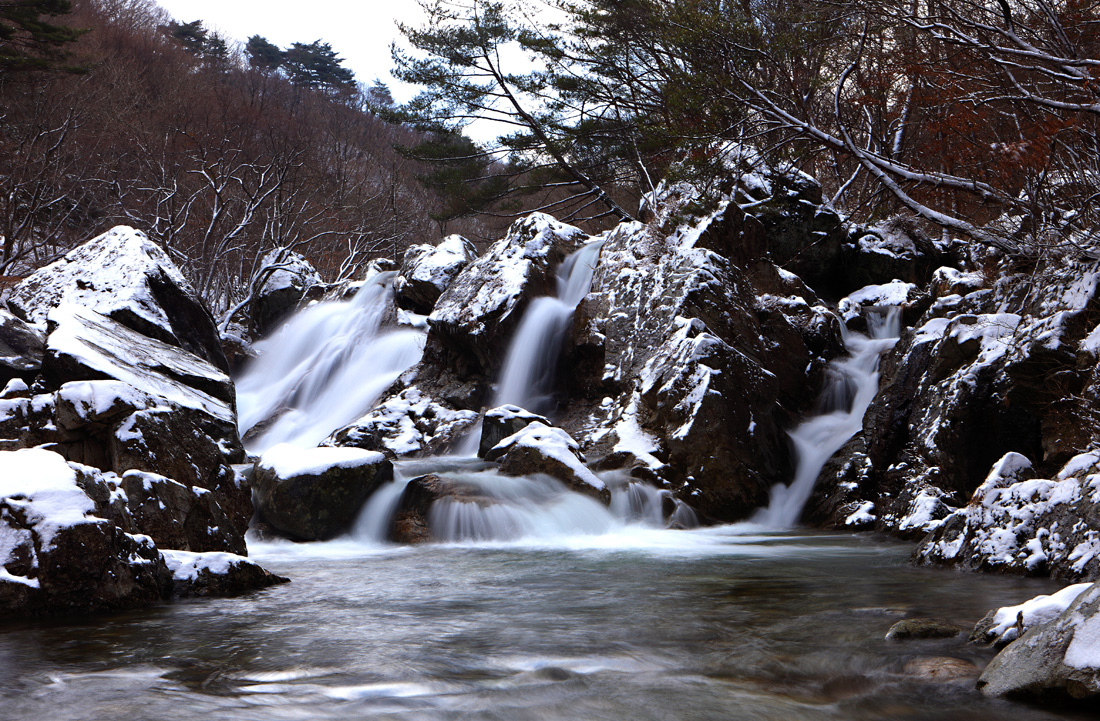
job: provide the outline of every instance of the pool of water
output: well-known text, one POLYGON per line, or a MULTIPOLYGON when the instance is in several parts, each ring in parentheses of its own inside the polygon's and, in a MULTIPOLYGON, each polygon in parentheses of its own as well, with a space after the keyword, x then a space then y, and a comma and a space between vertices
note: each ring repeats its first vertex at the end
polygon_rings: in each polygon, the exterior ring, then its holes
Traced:
POLYGON ((257 719, 444 719, 669 721, 766 719, 779 721, 900 719, 1031 720, 1076 718, 1010 702, 985 700, 973 690, 974 675, 951 681, 930 680, 922 668, 987 664, 993 653, 956 640, 888 642, 882 637, 894 622, 906 616, 935 616, 969 627, 989 609, 1056 589, 1051 582, 908 567, 909 546, 875 538, 811 533, 766 533, 746 526, 690 531, 631 529, 531 543, 389 547, 346 542, 308 545, 253 543, 252 556, 293 582, 241 598, 179 602, 149 611, 96 618, 9 624, 0 627, 0 717, 7 719, 257 719))

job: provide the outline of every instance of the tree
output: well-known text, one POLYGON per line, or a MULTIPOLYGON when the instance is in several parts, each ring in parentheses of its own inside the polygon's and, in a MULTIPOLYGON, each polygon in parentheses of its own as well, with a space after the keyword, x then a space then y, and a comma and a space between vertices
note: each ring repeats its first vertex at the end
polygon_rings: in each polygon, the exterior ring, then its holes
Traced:
POLYGON ((348 89, 354 85, 354 72, 342 66, 343 60, 336 54, 329 43, 317 40, 312 43, 295 43, 284 53, 282 66, 295 84, 311 88, 348 89))
POLYGON ((165 31, 169 36, 175 39, 189 51, 195 55, 209 61, 223 61, 228 59, 229 54, 227 42, 216 33, 212 33, 204 27, 203 21, 197 20, 187 23, 181 23, 174 21, 167 24, 165 31))
POLYGON ((250 66, 265 70, 277 70, 282 64, 286 54, 277 46, 260 35, 253 35, 246 43, 245 50, 250 66))
POLYGON ((0 77, 11 72, 47 69, 61 66, 63 59, 60 53, 61 48, 75 41, 86 31, 54 23, 52 19, 72 13, 72 6, 69 0, 0 0, 0 77))

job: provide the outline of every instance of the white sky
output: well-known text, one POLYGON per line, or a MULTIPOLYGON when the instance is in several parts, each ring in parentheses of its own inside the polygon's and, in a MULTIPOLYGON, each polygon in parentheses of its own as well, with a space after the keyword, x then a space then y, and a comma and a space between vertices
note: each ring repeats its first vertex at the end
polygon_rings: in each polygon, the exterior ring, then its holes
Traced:
POLYGON ((401 21, 415 26, 421 24, 422 12, 416 0, 277 0, 157 0, 158 4, 183 23, 201 19, 207 27, 242 43, 255 33, 284 48, 295 42, 309 43, 319 39, 328 42, 360 81, 368 84, 377 78, 388 84, 399 102, 409 100, 416 89, 399 86, 389 73, 391 65, 390 44, 400 35, 394 22, 401 21))

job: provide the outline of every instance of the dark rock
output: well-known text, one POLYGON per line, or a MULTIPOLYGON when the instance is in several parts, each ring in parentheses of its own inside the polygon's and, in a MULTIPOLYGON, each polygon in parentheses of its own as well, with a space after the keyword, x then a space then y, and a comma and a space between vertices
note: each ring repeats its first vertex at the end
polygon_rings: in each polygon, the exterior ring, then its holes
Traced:
POLYGON ((257 272, 257 279, 263 278, 262 283, 249 304, 248 316, 252 331, 257 336, 266 335, 295 309, 309 290, 322 284, 322 280, 313 265, 303 256, 286 248, 278 248, 265 255, 257 272))
POLYGON ((953 638, 964 631, 961 627, 942 620, 922 618, 911 618, 899 621, 893 625, 885 636, 886 640, 900 641, 905 640, 953 638))
POLYGON ((607 505, 610 501, 610 491, 604 482, 586 467, 577 442, 561 429, 549 427, 535 420, 494 446, 485 456, 486 460, 500 461, 500 472, 506 475, 519 476, 544 474, 561 481, 573 490, 591 497, 607 505))
POLYGON ((127 506, 135 531, 150 536, 160 549, 174 549, 183 551, 202 552, 222 551, 242 555, 247 553, 244 540, 217 501, 215 494, 200 488, 190 487, 159 475, 132 470, 124 473, 119 484, 127 498, 127 506))
POLYGON ((506 405, 486 411, 483 421, 478 456, 484 458, 491 449, 507 437, 511 436, 533 422, 540 422, 547 426, 554 425, 544 417, 513 405, 506 405))
POLYGON ((239 596, 253 591, 288 582, 290 579, 271 573, 245 557, 231 553, 217 552, 195 553, 183 551, 171 550, 162 552, 167 566, 172 573, 174 594, 177 598, 200 597, 230 597, 239 596))
POLYGON ((30 382, 40 370, 45 347, 45 338, 39 331, 4 310, 0 309, 0 383, 5 383, 14 378, 18 378, 30 382))
POLYGON ((430 524, 432 507, 437 500, 446 499, 462 501, 471 501, 473 497, 469 490, 446 480, 435 474, 426 474, 409 481, 397 505, 389 531, 389 539, 394 542, 405 544, 416 544, 432 541, 432 534, 430 524))
POLYGON ((14 314, 25 321, 38 324, 44 322, 49 311, 63 303, 74 303, 88 307, 143 335, 189 351, 226 373, 229 367, 221 349, 220 338, 213 319, 196 293, 162 249, 140 232, 125 226, 119 226, 74 249, 57 261, 33 273, 13 289, 8 304, 14 314))
POLYGON ((847 286, 852 289, 873 285, 883 284, 895 280, 921 285, 925 285, 942 261, 941 254, 933 242, 920 231, 911 218, 896 216, 871 228, 854 229, 851 244, 845 244, 843 270, 847 286))
POLYGON ((349 530, 369 496, 380 486, 393 478, 393 465, 379 453, 352 448, 325 448, 301 449, 280 445, 266 452, 257 464, 252 483, 258 512, 264 521, 291 538, 301 540, 326 540, 349 530))
POLYGON ((414 245, 406 249, 400 271, 394 282, 395 299, 399 306, 424 315, 431 313, 438 299, 464 268, 477 258, 476 249, 469 241, 459 235, 449 235, 437 245, 414 245))

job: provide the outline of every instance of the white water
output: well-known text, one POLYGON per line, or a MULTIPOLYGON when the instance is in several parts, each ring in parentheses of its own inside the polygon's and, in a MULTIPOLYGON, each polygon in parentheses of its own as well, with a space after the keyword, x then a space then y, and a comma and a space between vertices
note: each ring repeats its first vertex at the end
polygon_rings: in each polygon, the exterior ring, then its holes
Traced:
POLYGON ((261 435, 246 442, 249 452, 260 453, 278 443, 289 443, 302 447, 314 447, 335 430, 358 419, 403 372, 419 361, 423 351, 424 333, 412 329, 382 330, 382 324, 393 304, 390 285, 394 272, 377 274, 350 301, 317 303, 295 314, 270 337, 256 344, 257 357, 236 381, 239 422, 242 435, 261 421, 270 423, 261 435))
POLYGON ((789 486, 780 484, 773 487, 769 505, 756 514, 753 521, 768 527, 779 529, 790 528, 796 525, 823 466, 848 440, 861 430, 864 416, 878 389, 878 367, 881 356, 895 344, 900 333, 900 309, 890 307, 882 312, 872 311, 867 319, 871 338, 857 333, 845 333, 845 343, 850 353, 849 357, 831 362, 828 368, 828 377, 820 402, 821 414, 807 420, 789 433, 797 455, 797 465, 794 478, 789 486))
POLYGON ((553 410, 550 395, 553 389, 554 373, 571 318, 578 304, 588 293, 602 241, 588 244, 569 256, 562 264, 557 275, 557 297, 543 297, 532 300, 511 342, 501 373, 501 377, 492 407, 512 404, 537 413, 545 413, 553 410))

